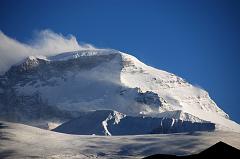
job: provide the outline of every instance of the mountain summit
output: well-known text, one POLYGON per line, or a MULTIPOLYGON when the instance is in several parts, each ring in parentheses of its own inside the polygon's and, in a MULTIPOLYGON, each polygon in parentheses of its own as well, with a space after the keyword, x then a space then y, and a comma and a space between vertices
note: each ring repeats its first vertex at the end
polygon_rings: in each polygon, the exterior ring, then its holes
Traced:
POLYGON ((4 120, 21 122, 41 127, 41 124, 48 123, 60 124, 71 119, 76 118, 93 110, 115 110, 122 113, 127 116, 138 117, 167 118, 191 122, 210 123, 216 124, 216 129, 221 129, 240 132, 240 126, 236 123, 230 120, 228 115, 224 111, 219 108, 206 91, 190 84, 183 79, 171 73, 154 68, 143 63, 136 58, 128 54, 116 50, 106 49, 95 49, 93 50, 86 50, 63 53, 58 55, 49 57, 35 56, 28 57, 23 61, 13 66, 2 76, 0 76, 0 110, 0 118, 4 120))

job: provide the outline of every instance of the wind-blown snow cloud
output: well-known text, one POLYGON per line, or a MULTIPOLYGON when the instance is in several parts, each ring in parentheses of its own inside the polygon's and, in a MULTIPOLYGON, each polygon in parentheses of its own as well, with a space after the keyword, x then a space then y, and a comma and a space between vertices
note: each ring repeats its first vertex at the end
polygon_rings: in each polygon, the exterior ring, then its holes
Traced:
POLYGON ((6 35, 1 31, 0 32, 0 74, 4 73, 6 71, 14 64, 22 60, 28 56, 33 55, 39 55, 48 56, 58 54, 58 53, 72 51, 90 49, 94 49, 96 48, 89 44, 79 44, 75 36, 72 35, 64 36, 62 34, 58 34, 50 30, 42 30, 44 31, 37 32, 34 37, 31 41, 30 43, 22 43, 6 35))

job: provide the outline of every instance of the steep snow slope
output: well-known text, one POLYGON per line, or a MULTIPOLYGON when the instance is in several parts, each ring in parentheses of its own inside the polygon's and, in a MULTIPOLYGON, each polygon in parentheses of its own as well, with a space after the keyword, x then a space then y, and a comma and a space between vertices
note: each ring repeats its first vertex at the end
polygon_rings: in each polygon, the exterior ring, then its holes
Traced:
POLYGON ((109 135, 107 136, 116 135, 131 135, 154 134, 158 134, 175 133, 183 132, 206 131, 211 131, 215 130, 215 124, 203 121, 199 122, 184 121, 175 119, 167 118, 159 118, 139 116, 138 117, 128 116, 119 112, 110 110, 100 110, 96 111, 93 111, 85 114, 77 118, 64 123, 53 130, 54 131, 71 134, 90 135, 94 134, 99 135, 109 135))
POLYGON ((142 158, 154 154, 167 154, 184 155, 198 153, 207 148, 220 141, 224 142, 239 149, 240 149, 240 134, 232 132, 222 132, 218 131, 214 132, 201 132, 189 133, 144 135, 116 136, 102 136, 80 135, 71 135, 54 132, 20 124, 16 124, 4 122, 0 122, 0 158, 18 159, 21 158, 40 158, 49 159, 66 158, 70 159, 83 158, 89 159, 90 158, 107 158, 111 159, 114 158, 118 159, 127 158, 133 159, 134 158, 142 158))
MULTIPOLYGON (((161 107, 160 112, 164 112, 156 115, 162 117, 170 117, 185 120, 196 121, 199 119, 203 120, 210 121, 217 124, 219 129, 229 129, 239 131, 240 129, 239 125, 233 121, 227 120, 229 117, 226 113, 217 106, 215 102, 211 99, 206 91, 190 84, 181 78, 173 74, 160 70, 154 68, 146 65, 134 57, 130 55, 126 54, 122 54, 124 66, 121 73, 121 80, 124 85, 132 88, 137 87, 141 88, 142 91, 151 91, 158 94, 165 101, 163 106, 161 107)), ((152 115, 156 113, 153 111, 152 115)))
POLYGON ((217 124, 217 127, 235 131, 240 131, 240 126, 234 122, 228 119, 228 115, 218 107, 210 97, 207 92, 188 83, 181 78, 173 74, 147 66, 132 56, 115 50, 103 49, 97 50, 88 50, 65 53, 50 57, 30 57, 14 66, 3 76, 0 77, 0 108, 5 111, 0 112, 0 118, 15 121, 20 121, 26 123, 26 121, 42 120, 62 122, 73 117, 77 117, 81 111, 108 109, 115 110, 131 116, 135 116, 142 115, 156 117, 165 117, 190 121, 202 121, 200 120, 210 121, 217 124), (64 118, 59 117, 59 111, 64 118), (37 112, 32 115, 31 112, 37 112), (49 108, 52 111, 48 112, 49 108), (46 117, 45 113, 49 114, 46 117))

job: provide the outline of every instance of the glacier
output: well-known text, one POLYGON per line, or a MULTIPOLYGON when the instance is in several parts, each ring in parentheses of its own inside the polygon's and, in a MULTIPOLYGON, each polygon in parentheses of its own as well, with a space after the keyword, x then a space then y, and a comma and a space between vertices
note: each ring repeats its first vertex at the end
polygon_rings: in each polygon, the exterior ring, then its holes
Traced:
POLYGON ((156 134, 182 133, 183 132, 208 131, 215 131, 215 124, 208 122, 198 122, 184 121, 176 119, 170 118, 162 118, 139 116, 128 116, 119 112, 110 110, 98 110, 96 111, 89 112, 79 117, 62 124, 54 129, 53 131, 70 134, 87 135, 104 135, 108 136, 131 135, 156 134))

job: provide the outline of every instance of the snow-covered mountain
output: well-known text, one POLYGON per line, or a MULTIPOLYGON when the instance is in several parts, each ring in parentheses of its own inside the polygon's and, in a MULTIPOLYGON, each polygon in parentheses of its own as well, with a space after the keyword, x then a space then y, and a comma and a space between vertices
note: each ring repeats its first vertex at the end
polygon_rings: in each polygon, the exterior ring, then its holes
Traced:
POLYGON ((230 120, 228 115, 215 104, 206 91, 192 85, 176 75, 146 65, 131 55, 114 50, 108 49, 95 49, 64 53, 52 57, 32 56, 13 66, 2 76, 0 76, 0 114, 0 119, 11 121, 16 121, 39 126, 43 123, 62 123, 70 119, 79 117, 87 111, 107 109, 114 110, 133 117, 142 116, 160 118, 178 119, 184 121, 199 122, 211 122, 216 124, 216 129, 222 129, 236 131, 240 131, 240 126, 236 123, 230 120))

